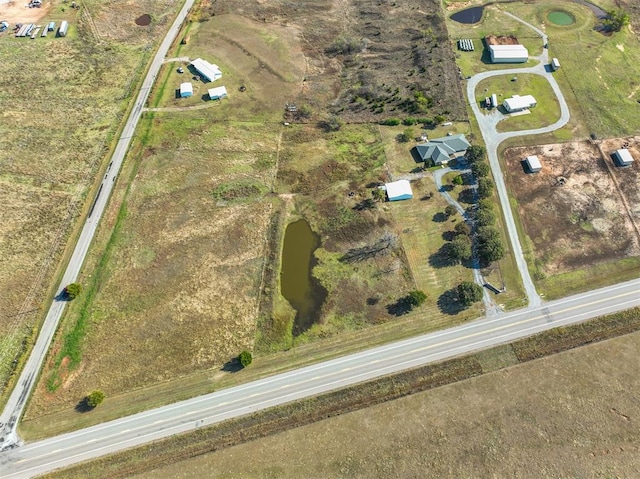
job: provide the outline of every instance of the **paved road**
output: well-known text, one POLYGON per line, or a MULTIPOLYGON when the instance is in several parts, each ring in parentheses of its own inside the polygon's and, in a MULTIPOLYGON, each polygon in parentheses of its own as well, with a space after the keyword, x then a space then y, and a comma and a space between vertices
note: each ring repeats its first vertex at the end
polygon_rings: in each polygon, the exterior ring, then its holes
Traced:
MULTIPOLYGON (((160 46, 151 64, 135 103, 117 144, 109 167, 92 206, 90 214, 85 223, 58 290, 58 298, 60 298, 64 286, 75 281, 77 277, 106 205, 120 168, 133 136, 144 105, 164 59, 180 28, 195 0, 187 0, 160 46)), ((54 334, 65 307, 65 301, 55 298, 48 312, 35 345, 28 360, 0 418, 0 450, 17 445, 20 441, 16 433, 16 426, 36 380, 54 334)))
POLYGON ((508 342, 545 330, 582 321, 640 305, 640 278, 632 281, 559 300, 547 302, 543 307, 531 308, 474 321, 457 327, 409 339, 292 371, 134 415, 49 439, 24 445, 0 454, 0 468, 5 479, 27 478, 82 461, 243 415, 273 406, 343 387, 373 378, 508 342))
MULTIPOLYGON (((533 307, 540 305, 542 301, 536 290, 528 269, 513 216, 507 191, 497 152, 500 144, 507 139, 522 136, 528 136, 551 132, 564 126, 570 120, 570 113, 562 92, 553 75, 546 70, 549 62, 548 50, 544 47, 541 56, 531 58, 538 61, 537 66, 526 68, 517 68, 485 72, 474 75, 467 81, 467 95, 471 106, 477 119, 481 133, 485 141, 487 155, 495 182, 503 213, 513 253, 522 278, 529 305, 533 307), (551 86, 559 102, 561 111, 560 119, 551 125, 535 129, 498 133, 496 129, 497 123, 505 117, 496 109, 490 114, 485 114, 481 111, 475 95, 476 88, 480 81, 494 76, 505 75, 517 75, 525 73, 544 76, 551 86)), ((548 42, 547 36, 539 29, 507 12, 503 13, 528 26, 539 34, 543 45, 548 42)))

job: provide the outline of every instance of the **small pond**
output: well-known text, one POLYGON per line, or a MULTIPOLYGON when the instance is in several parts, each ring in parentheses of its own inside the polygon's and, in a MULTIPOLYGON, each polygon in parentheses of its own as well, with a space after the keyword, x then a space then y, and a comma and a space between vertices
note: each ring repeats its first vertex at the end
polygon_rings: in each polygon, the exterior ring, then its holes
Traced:
POLYGON ((299 335, 311 327, 319 318, 321 307, 326 297, 327 293, 317 279, 312 276, 312 270, 315 263, 314 252, 320 245, 320 237, 312 231, 308 223, 304 220, 299 220, 288 225, 285 232, 280 280, 282 294, 296 311, 296 316, 293 329, 294 336, 299 335))
POLYGON ((139 26, 146 26, 150 25, 151 21, 151 16, 148 14, 144 14, 135 19, 135 24, 139 26))
POLYGON ((565 26, 575 23, 575 19, 572 15, 565 11, 557 10, 558 11, 553 11, 548 14, 548 20, 552 23, 556 25, 565 26))
POLYGON ((480 21, 482 17, 484 6, 476 6, 454 13, 450 18, 454 21, 464 24, 472 24, 476 23, 480 21))

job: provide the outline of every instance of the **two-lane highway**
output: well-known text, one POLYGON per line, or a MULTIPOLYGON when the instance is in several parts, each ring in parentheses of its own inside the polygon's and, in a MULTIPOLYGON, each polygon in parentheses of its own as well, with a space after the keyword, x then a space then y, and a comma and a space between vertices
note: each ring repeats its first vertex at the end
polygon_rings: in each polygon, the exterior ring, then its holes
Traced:
POLYGON ((377 377, 516 340, 543 331, 634 307, 640 306, 640 279, 559 300, 547 302, 541 307, 503 314, 489 319, 481 319, 453 328, 390 344, 292 371, 106 423, 6 451, 0 455, 0 463, 5 479, 27 478, 79 462, 239 416, 277 405, 347 386, 377 377))

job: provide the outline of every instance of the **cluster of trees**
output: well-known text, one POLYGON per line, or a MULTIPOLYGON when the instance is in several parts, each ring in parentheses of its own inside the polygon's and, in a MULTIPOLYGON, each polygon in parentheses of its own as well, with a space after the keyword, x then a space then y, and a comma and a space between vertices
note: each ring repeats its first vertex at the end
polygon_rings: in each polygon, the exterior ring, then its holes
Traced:
POLYGON ((421 306, 426 301, 427 297, 423 291, 418 290, 414 290, 409 292, 406 296, 400 298, 394 303, 387 306, 388 312, 396 316, 407 314, 415 308, 421 306))
POLYGON ((611 10, 607 12, 607 15, 602 21, 605 30, 615 32, 619 31, 630 23, 630 17, 628 13, 621 9, 616 10, 611 10))
POLYGON ((482 300, 483 292, 482 287, 475 283, 474 282, 464 281, 456 287, 457 299, 463 306, 468 307, 474 303, 482 300))

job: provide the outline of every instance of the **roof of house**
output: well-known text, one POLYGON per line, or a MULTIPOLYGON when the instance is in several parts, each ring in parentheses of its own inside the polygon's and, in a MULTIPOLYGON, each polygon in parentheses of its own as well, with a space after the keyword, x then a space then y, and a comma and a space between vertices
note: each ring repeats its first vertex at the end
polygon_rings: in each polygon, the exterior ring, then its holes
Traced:
POLYGON ((632 163, 634 160, 631 154, 628 149, 620 149, 615 152, 621 162, 625 164, 632 163))
POLYGON ((434 163, 439 164, 445 161, 449 160, 451 154, 463 151, 471 146, 468 142, 463 134, 458 134, 431 140, 426 143, 417 145, 416 149, 422 160, 431 159, 434 163))
POLYGON ((528 50, 522 45, 489 45, 490 52, 493 59, 523 58, 528 58, 528 50))
POLYGON ((183 93, 188 92, 193 93, 193 87, 191 83, 189 82, 185 82, 180 84, 180 92, 183 93))
POLYGON ((224 85, 223 86, 217 87, 209 89, 208 92, 210 98, 215 98, 227 95, 227 91, 224 85))
POLYGON ((200 58, 197 58, 191 62, 191 65, 204 77, 210 81, 214 81, 222 76, 222 74, 218 66, 200 58))
POLYGON ((538 170, 542 168, 541 162, 539 160, 537 156, 533 155, 531 156, 526 157, 526 161, 528 164, 530 169, 533 170, 538 170))
POLYGON ((413 196, 412 189, 408 180, 400 180, 393 182, 385 184, 387 195, 390 201, 394 199, 412 198, 413 196))
POLYGON ((535 98, 531 95, 517 96, 519 95, 513 95, 513 97, 504 100, 503 105, 506 109, 510 111, 523 109, 528 108, 536 104, 535 98))

